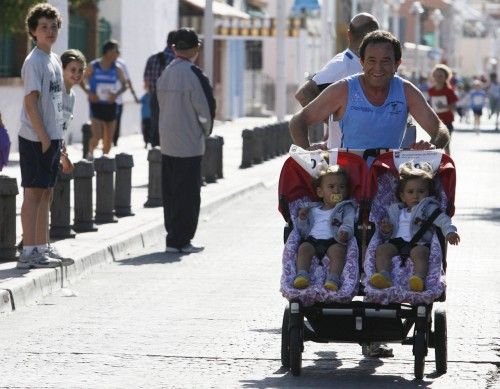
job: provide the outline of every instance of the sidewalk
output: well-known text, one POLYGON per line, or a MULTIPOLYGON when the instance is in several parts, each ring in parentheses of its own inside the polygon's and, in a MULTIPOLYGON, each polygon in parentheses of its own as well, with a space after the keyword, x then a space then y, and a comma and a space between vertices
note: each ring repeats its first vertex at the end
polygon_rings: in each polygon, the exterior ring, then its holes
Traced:
MULTIPOLYGON (((0 313, 8 313, 19 307, 35 303, 42 297, 68 285, 92 272, 94 268, 113 261, 120 254, 129 251, 137 250, 159 240, 164 241, 163 208, 144 208, 143 204, 147 201, 148 171, 147 151, 144 147, 142 135, 136 134, 120 138, 117 147, 112 150, 111 155, 123 152, 133 155, 134 165, 132 172, 132 193, 131 200, 133 216, 120 218, 118 222, 98 225, 98 231, 77 234, 75 238, 62 240, 52 243, 62 255, 75 259, 75 265, 61 269, 42 269, 22 270, 16 269, 16 261, 0 263, 0 313)), ((223 170, 224 178, 201 188, 201 218, 225 202, 234 197, 262 186, 267 186, 277 181, 285 156, 278 157, 247 169, 239 169, 242 156, 242 130, 276 122, 276 118, 255 118, 249 117, 237 119, 231 122, 217 123, 212 134, 224 137, 223 156, 223 170)), ((14 153, 9 164, 0 174, 17 178, 20 194, 16 197, 17 213, 17 242, 21 239, 20 209, 22 202, 22 188, 20 188, 20 171, 18 161, 18 154, 14 153)), ((82 158, 82 144, 68 145, 70 158, 74 163, 82 158)), ((210 242, 198 242, 203 245, 210 242)), ((71 201, 73 207, 73 191, 71 201)), ((100 156, 98 149, 96 157, 100 156)))

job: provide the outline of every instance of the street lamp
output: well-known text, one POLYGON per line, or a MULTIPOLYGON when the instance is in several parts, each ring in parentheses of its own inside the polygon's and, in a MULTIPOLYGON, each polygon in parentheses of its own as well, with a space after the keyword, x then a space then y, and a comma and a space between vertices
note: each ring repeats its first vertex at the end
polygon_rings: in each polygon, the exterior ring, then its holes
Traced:
POLYGON ((432 21, 434 25, 435 30, 434 37, 434 45, 432 45, 436 48, 439 48, 440 44, 440 24, 444 17, 440 9, 434 9, 430 16, 430 18, 432 21))
POLYGON ((410 14, 415 15, 415 68, 417 79, 418 80, 420 75, 419 62, 419 49, 420 37, 421 33, 420 31, 421 27, 420 16, 424 11, 420 1, 414 1, 411 6, 410 10, 410 14))

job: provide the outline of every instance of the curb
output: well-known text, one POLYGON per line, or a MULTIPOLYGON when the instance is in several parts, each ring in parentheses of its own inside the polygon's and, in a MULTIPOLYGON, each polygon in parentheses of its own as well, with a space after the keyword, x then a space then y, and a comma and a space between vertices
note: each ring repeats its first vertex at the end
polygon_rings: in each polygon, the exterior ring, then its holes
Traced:
MULTIPOLYGON (((106 264, 114 262, 119 255, 129 250, 136 250, 147 247, 165 238, 163 219, 161 222, 152 222, 138 230, 133 229, 107 242, 105 246, 96 250, 90 249, 81 255, 74 258, 76 264, 65 268, 61 267, 52 269, 34 269, 28 270, 19 277, 19 270, 12 270, 13 274, 18 275, 5 282, 9 285, 0 285, 0 314, 7 314, 16 310, 20 307, 33 305, 42 298, 75 282, 106 264)), ((271 183, 261 181, 237 189, 229 193, 219 196, 200 207, 200 215, 210 213, 236 197, 264 188, 270 187, 271 183)))

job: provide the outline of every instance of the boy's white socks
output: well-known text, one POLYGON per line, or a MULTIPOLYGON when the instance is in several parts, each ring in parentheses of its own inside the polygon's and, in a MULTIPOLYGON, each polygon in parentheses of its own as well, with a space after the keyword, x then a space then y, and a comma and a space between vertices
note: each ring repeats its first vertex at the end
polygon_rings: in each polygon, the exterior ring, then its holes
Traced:
POLYGON ((30 255, 37 246, 31 245, 33 246, 23 246, 23 252, 22 250, 23 255, 30 255))

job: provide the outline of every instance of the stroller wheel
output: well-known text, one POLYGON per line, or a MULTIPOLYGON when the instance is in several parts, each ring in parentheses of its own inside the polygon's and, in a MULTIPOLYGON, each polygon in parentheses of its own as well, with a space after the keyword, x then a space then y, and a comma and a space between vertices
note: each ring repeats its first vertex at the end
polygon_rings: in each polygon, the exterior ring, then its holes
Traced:
POLYGON ((413 351, 414 355, 414 374, 416 379, 423 379, 425 365, 426 347, 427 347, 425 334, 421 332, 416 332, 414 339, 413 351))
POLYGON ((289 335, 289 320, 290 310, 288 306, 284 309, 283 319, 281 333, 281 360, 282 366, 288 369, 290 366, 289 335))
POLYGON ((436 368, 437 373, 442 374, 446 373, 447 369, 447 331, 446 312, 441 309, 436 309, 434 313, 434 340, 436 368))

